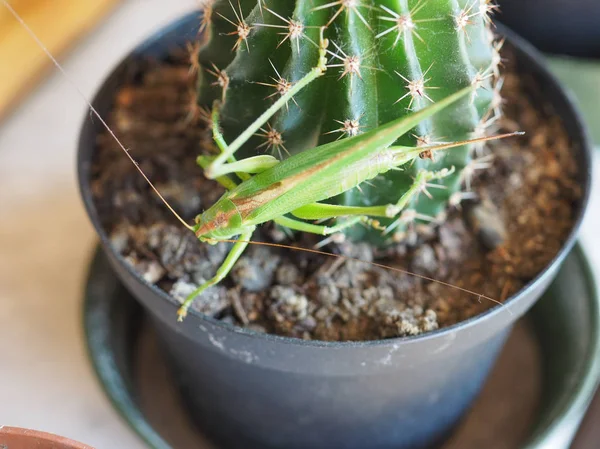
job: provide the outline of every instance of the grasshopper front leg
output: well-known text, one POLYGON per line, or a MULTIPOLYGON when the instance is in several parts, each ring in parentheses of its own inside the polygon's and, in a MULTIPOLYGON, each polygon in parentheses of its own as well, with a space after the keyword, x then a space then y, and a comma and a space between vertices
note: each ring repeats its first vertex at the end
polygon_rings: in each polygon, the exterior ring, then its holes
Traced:
MULTIPOLYGON (((262 172, 277 165, 280 161, 276 158, 270 155, 259 155, 235 161, 224 165, 219 178, 229 174, 235 173, 238 177, 243 178, 239 175, 246 175, 257 174, 262 172)), ((197 158, 197 162, 202 168, 209 166, 212 161, 214 161, 214 156, 200 156, 197 158)))
MULTIPOLYGON (((223 165, 219 176, 215 179, 230 191, 236 184, 227 177, 228 174, 234 173, 243 181, 250 179, 250 174, 254 174, 259 173, 279 163, 279 160, 272 156, 268 155, 260 155, 237 161, 234 155, 228 157, 228 163, 223 165)), ((227 150, 228 146, 221 132, 219 124, 219 103, 216 101, 213 106, 211 119, 212 123, 212 130, 213 138, 221 154, 227 150)), ((197 159, 197 164, 205 171, 210 168, 216 159, 216 156, 200 155, 197 159)))
POLYGON ((292 98, 313 81, 325 74, 327 67, 326 51, 328 44, 328 40, 323 37, 323 30, 321 30, 321 37, 319 47, 319 58, 316 66, 290 88, 286 93, 282 95, 229 145, 226 144, 220 132, 218 125, 218 111, 216 115, 213 107, 213 134, 221 152, 209 166, 205 170, 205 176, 210 179, 214 179, 225 174, 233 171, 225 167, 232 156, 263 126, 283 107, 287 105, 292 98))
POLYGON ((177 313, 180 323, 186 317, 189 309, 195 299, 198 296, 208 288, 222 281, 229 273, 246 248, 250 240, 255 229, 255 226, 246 228, 240 235, 239 241, 234 244, 224 261, 217 271, 214 277, 204 283, 191 293, 182 304, 177 313))
POLYGON ((262 114, 239 136, 229 145, 223 148, 221 153, 205 171, 205 176, 210 179, 214 179, 226 173, 232 171, 226 168, 226 161, 232 156, 280 109, 284 106, 298 93, 311 82, 321 76, 325 72, 318 67, 312 70, 293 86, 288 92, 283 95, 270 107, 262 114))

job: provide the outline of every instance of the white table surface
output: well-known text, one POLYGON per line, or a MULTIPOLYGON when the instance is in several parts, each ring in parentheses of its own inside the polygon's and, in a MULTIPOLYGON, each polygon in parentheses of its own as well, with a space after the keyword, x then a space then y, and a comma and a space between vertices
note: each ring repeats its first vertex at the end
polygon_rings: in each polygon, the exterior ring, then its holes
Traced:
MULTIPOLYGON (((34 428, 67 436, 101 449, 125 448, 138 449, 146 447, 114 411, 98 385, 86 356, 81 325, 82 288, 91 253, 96 243, 96 238, 79 199, 75 175, 75 156, 78 133, 86 107, 71 85, 54 72, 7 120, 0 124, 0 424, 34 428)), ((63 62, 66 69, 85 93, 91 96, 114 65, 133 46, 158 27, 196 6, 196 0, 124 0, 122 6, 76 48, 63 62)), ((597 267, 600 259, 600 159, 596 156, 594 166, 596 177, 593 200, 582 231, 584 246, 597 267)), ((18 61, 0 61, 0 64, 12 64, 18 61)))

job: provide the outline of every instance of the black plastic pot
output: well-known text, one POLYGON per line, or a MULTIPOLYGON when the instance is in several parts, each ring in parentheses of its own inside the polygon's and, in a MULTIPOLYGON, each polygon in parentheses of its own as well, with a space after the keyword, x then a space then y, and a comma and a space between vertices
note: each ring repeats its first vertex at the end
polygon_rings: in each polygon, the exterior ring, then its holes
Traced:
MULTIPOLYGON (((87 116, 81 134, 78 165, 81 191, 88 212, 112 266, 127 287, 149 312, 169 356, 186 400, 196 421, 224 448, 295 448, 396 449, 425 447, 445 437, 461 417, 478 392, 512 325, 539 297, 553 278, 572 245, 587 202, 591 181, 589 140, 578 113, 557 82, 544 66, 538 53, 516 36, 508 33, 508 40, 515 49, 520 69, 533 77, 564 122, 581 168, 580 179, 583 195, 577 214, 577 222, 566 243, 549 267, 503 306, 451 327, 418 337, 354 343, 328 343, 271 336, 237 328, 193 312, 181 324, 175 321, 176 304, 166 293, 142 280, 112 248, 99 220, 90 189, 90 165, 101 124, 87 116)), ((191 14, 161 31, 127 57, 103 85, 94 102, 101 114, 107 113, 130 60, 143 57, 162 58, 170 51, 195 35, 198 14, 191 14)))
POLYGON ((499 0, 500 12, 497 19, 531 42, 540 50, 547 52, 581 57, 600 58, 600 1, 596 0, 499 0))

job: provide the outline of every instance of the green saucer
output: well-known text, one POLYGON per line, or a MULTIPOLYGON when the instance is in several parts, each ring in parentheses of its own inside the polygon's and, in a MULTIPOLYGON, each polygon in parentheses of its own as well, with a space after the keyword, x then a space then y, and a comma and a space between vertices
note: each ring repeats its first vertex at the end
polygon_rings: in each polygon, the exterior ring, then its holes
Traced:
MULTIPOLYGON (((546 448, 559 449, 568 448, 591 401, 600 377, 600 306, 595 283, 582 249, 578 244, 565 261, 556 279, 541 300, 515 327, 507 344, 480 396, 451 439, 443 445, 442 449, 546 448)), ((186 414, 168 370, 156 336, 140 305, 131 297, 115 276, 101 250, 97 250, 92 262, 87 281, 83 316, 89 355, 102 387, 118 411, 152 449, 213 448, 193 426, 186 414)))

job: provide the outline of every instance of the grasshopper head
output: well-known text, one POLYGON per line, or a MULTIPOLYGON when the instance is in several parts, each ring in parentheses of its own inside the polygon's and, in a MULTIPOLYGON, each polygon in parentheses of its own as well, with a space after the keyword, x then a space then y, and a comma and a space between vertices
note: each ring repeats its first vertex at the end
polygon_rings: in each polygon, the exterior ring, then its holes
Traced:
POLYGON ((230 238, 241 233, 242 227, 242 218, 234 203, 230 200, 226 198, 222 198, 198 217, 195 234, 201 240, 217 240, 230 238))

